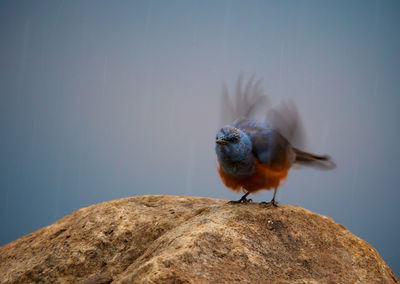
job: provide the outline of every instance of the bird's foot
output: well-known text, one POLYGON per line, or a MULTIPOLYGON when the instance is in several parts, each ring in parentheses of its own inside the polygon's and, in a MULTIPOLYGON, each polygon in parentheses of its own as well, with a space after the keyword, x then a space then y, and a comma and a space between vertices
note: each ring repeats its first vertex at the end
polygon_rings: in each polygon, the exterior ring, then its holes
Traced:
POLYGON ((279 207, 278 202, 274 200, 269 201, 271 202, 261 202, 261 204, 262 204, 269 207, 270 206, 279 207))
POLYGON ((245 203, 249 203, 253 202, 252 199, 242 198, 236 201, 230 201, 227 203, 232 204, 245 203))

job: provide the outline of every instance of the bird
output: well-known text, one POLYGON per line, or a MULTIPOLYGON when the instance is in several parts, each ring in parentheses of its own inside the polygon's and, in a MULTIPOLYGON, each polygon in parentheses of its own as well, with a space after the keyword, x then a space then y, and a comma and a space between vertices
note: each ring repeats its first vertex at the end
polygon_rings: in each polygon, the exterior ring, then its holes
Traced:
POLYGON ((235 99, 233 103, 225 86, 222 95, 222 108, 221 112, 223 119, 230 121, 216 133, 215 148, 217 159, 217 170, 224 185, 235 192, 241 192, 245 193, 239 200, 230 203, 247 203, 253 201, 246 197, 251 193, 255 193, 261 190, 275 190, 271 202, 261 202, 269 206, 279 206, 276 197, 279 186, 286 180, 289 170, 293 167, 307 166, 325 170, 334 169, 336 165, 329 155, 318 155, 301 150, 296 146, 305 144, 305 138, 304 129, 296 105, 291 101, 284 101, 278 106, 273 108, 269 106, 269 98, 265 96, 261 87, 261 80, 254 82, 254 76, 251 77, 243 88, 243 76, 241 75, 237 81, 235 99), (253 118, 256 108, 265 107, 267 111, 266 119, 260 121, 253 118))

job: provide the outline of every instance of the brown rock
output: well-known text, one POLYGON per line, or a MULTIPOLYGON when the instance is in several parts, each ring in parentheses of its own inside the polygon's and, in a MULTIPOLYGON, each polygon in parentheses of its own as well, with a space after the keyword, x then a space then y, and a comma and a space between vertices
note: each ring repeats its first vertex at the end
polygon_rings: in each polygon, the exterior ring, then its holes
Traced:
POLYGON ((296 206, 283 205, 277 208, 264 206, 260 204, 228 204, 225 200, 191 197, 161 196, 140 196, 107 202, 80 209, 53 224, 21 238, 0 248, 0 283, 7 283, 154 283, 229 283, 233 282, 248 283, 399 283, 392 271, 381 258, 375 249, 329 218, 296 206))

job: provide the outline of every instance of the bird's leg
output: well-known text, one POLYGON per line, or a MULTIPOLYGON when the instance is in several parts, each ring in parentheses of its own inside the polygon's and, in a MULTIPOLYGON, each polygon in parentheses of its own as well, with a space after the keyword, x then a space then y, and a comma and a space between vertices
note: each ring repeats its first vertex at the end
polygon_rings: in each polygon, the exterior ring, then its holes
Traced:
POLYGON ((244 194, 239 200, 235 201, 231 201, 228 203, 247 203, 252 202, 252 199, 247 199, 247 195, 248 196, 250 192, 248 192, 244 194))
POLYGON ((272 200, 269 202, 261 202, 262 204, 266 204, 268 206, 272 206, 270 205, 277 207, 278 207, 278 202, 275 200, 278 188, 275 188, 274 190, 274 194, 272 200))

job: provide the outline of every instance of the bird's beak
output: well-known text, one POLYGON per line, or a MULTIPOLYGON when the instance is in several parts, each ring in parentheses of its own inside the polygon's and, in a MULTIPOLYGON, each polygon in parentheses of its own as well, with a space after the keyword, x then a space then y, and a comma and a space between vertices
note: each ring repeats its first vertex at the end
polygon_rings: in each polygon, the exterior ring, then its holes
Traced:
POLYGON ((217 144, 222 145, 226 145, 227 143, 227 141, 222 138, 217 138, 216 141, 217 144))

